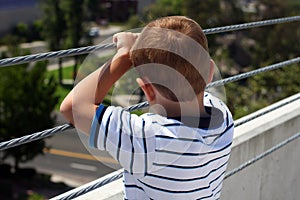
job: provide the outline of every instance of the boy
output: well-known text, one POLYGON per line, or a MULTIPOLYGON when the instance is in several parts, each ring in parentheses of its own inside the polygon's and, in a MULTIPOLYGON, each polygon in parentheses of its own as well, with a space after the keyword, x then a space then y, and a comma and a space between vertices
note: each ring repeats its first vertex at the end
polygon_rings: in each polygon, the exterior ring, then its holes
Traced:
POLYGON ((77 128, 90 135, 90 146, 96 148, 108 151, 124 168, 124 199, 219 199, 223 179, 229 156, 233 133, 233 121, 229 111, 223 102, 204 91, 207 84, 212 80, 214 65, 208 54, 207 40, 200 26, 194 21, 188 18, 180 16, 172 16, 155 20, 147 25, 141 34, 121 33, 114 35, 113 39, 117 46, 117 52, 113 59, 84 79, 70 92, 61 105, 61 111, 65 117, 69 121, 77 128), (141 77, 136 80, 144 92, 150 106, 150 112, 139 116, 133 115, 119 107, 105 107, 101 103, 108 90, 133 64, 141 77))

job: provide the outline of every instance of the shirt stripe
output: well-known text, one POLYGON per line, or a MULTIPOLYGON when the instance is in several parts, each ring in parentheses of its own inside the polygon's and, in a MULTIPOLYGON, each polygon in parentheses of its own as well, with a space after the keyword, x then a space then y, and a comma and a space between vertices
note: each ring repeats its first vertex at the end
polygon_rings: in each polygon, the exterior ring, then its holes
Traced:
POLYGON ((142 120, 142 137, 143 139, 144 153, 145 160, 144 163, 145 161, 144 166, 144 176, 146 175, 148 167, 147 152, 148 152, 147 149, 146 137, 145 132, 145 122, 146 121, 142 120))
POLYGON ((198 156, 210 154, 217 153, 226 149, 231 146, 232 142, 231 142, 224 147, 220 149, 214 151, 199 153, 193 153, 177 152, 168 150, 160 149, 155 149, 156 152, 165 153, 173 154, 177 155, 190 156, 198 156))
POLYGON ((150 174, 146 174, 149 176, 157 178, 164 179, 172 181, 186 182, 190 181, 194 181, 204 179, 206 178, 214 172, 218 171, 218 170, 227 165, 227 160, 226 162, 214 169, 213 169, 206 174, 206 175, 199 177, 188 179, 180 179, 176 178, 168 177, 158 175, 150 174))
POLYGON ((205 163, 200 165, 192 166, 179 165, 163 164, 154 162, 153 165, 158 166, 168 167, 173 168, 186 169, 190 169, 201 168, 211 163, 212 162, 213 162, 228 156, 231 154, 229 153, 226 154, 221 156, 208 161, 208 162, 205 163))
POLYGON ((95 116, 92 123, 90 137, 89 143, 91 147, 96 148, 97 146, 98 137, 98 133, 100 128, 100 126, 104 113, 104 112, 108 108, 101 104, 96 111, 95 116))
POLYGON ((133 174, 133 168, 134 156, 135 148, 134 150, 133 139, 133 133, 131 123, 131 115, 129 115, 128 125, 130 129, 130 139, 132 146, 131 152, 130 167, 130 173, 133 174))
POLYGON ((118 146, 116 156, 117 161, 118 161, 120 160, 119 155, 120 157, 120 153, 122 142, 121 144, 122 140, 122 134, 123 122, 122 117, 124 110, 122 110, 120 114, 120 119, 119 117, 120 122, 120 126, 118 132, 118 146))
POLYGON ((112 114, 111 112, 108 118, 107 123, 107 124, 105 128, 104 139, 103 138, 104 149, 106 149, 107 142, 108 128, 109 130, 110 121, 112 114))

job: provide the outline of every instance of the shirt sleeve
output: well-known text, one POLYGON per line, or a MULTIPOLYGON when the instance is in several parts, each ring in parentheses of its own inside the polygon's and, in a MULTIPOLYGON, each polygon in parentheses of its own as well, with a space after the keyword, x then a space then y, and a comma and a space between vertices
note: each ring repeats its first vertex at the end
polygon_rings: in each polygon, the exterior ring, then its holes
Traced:
POLYGON ((89 143, 92 148, 95 148, 108 151, 111 156, 118 161, 125 170, 134 175, 139 176, 144 176, 148 170, 149 171, 154 159, 155 147, 155 137, 150 128, 151 122, 143 117, 131 114, 120 107, 108 106, 100 105, 96 111, 92 123, 89 143))

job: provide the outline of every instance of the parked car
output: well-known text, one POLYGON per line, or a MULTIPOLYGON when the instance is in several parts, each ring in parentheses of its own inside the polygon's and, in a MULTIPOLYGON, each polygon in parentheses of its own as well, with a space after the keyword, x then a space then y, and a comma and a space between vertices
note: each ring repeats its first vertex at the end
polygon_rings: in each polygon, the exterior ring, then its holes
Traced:
POLYGON ((100 29, 97 27, 91 27, 89 31, 89 36, 92 37, 98 37, 100 34, 100 29))

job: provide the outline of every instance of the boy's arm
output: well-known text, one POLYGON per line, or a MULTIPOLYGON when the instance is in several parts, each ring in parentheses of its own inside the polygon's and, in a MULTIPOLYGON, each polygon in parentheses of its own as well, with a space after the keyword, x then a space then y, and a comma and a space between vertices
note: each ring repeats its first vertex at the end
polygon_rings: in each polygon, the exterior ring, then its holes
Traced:
POLYGON ((108 62, 78 83, 66 97, 60 106, 60 110, 64 117, 77 128, 86 133, 89 134, 92 120, 95 113, 96 108, 103 100, 108 91, 111 87, 132 65, 129 53, 131 48, 137 37, 137 34, 127 33, 119 33, 114 36, 114 40, 117 44, 117 53, 113 58, 111 62, 108 62))

